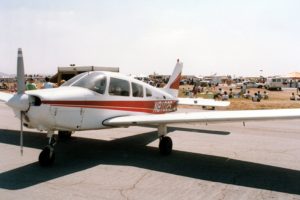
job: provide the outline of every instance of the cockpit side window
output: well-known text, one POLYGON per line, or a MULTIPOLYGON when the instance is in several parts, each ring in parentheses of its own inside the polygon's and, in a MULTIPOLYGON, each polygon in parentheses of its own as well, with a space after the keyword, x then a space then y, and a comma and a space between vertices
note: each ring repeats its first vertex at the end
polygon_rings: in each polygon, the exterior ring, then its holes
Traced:
POLYGON ((94 87, 94 88, 90 89, 101 94, 104 94, 105 93, 106 85, 106 81, 107 81, 105 76, 97 80, 96 81, 94 87))
POLYGON ((101 94, 103 94, 105 93, 106 85, 107 80, 105 75, 97 73, 91 73, 89 74, 71 86, 76 86, 86 88, 101 94))
POLYGON ((129 82, 125 80, 120 79, 111 77, 110 79, 109 90, 109 95, 120 96, 129 96, 130 91, 129 82))
POLYGON ((143 90, 143 86, 139 84, 133 82, 131 83, 132 89, 132 96, 135 97, 142 97, 144 96, 143 92, 144 94, 143 90))

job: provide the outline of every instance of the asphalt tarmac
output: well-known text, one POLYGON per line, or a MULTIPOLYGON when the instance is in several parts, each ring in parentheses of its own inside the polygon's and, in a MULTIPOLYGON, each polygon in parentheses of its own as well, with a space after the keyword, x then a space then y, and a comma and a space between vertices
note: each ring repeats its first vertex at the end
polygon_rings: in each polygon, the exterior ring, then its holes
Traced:
POLYGON ((15 118, 12 111, 4 104, 0 102, 0 199, 52 199, 114 199, 164 199, 168 200, 181 199, 292 199, 300 199, 300 120, 288 120, 248 122, 244 128, 243 123, 201 124, 189 124, 171 125, 169 135, 173 141, 173 153, 168 156, 161 156, 158 151, 158 143, 156 129, 149 127, 133 127, 79 132, 74 134, 71 139, 64 141, 59 141, 56 147, 56 160, 52 167, 44 168, 40 167, 37 161, 40 151, 48 142, 46 134, 30 129, 25 129, 24 138, 24 155, 20 156, 19 137, 19 120, 15 118))

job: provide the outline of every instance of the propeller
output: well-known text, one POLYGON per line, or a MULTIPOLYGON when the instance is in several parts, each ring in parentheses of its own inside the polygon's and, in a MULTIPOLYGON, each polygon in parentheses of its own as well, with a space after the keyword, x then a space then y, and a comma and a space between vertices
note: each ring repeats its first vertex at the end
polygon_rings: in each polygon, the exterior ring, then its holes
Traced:
POLYGON ((25 93, 25 85, 24 70, 24 66, 22 50, 21 48, 18 49, 17 66, 17 93, 13 95, 8 97, 6 103, 8 106, 12 108, 17 115, 20 115, 20 151, 22 156, 23 154, 23 122, 25 116, 26 118, 26 112, 29 110, 30 106, 30 97, 29 95, 25 93))
POLYGON ((23 120, 25 113, 29 108, 29 97, 25 92, 25 85, 24 70, 24 66, 22 50, 21 48, 18 49, 17 64, 17 94, 14 95, 7 103, 9 106, 16 110, 20 110, 20 152, 22 156, 23 154, 23 120))
MULTIPOLYGON (((24 73, 24 64, 22 50, 21 48, 18 49, 17 66, 17 94, 21 96, 21 97, 24 95, 25 91, 25 84, 24 73)), ((22 109, 20 112, 20 151, 22 157, 23 155, 23 118, 24 112, 22 109)), ((26 98, 28 101, 28 96, 26 94, 27 98, 26 98)), ((29 107, 29 104, 28 105, 29 107)))

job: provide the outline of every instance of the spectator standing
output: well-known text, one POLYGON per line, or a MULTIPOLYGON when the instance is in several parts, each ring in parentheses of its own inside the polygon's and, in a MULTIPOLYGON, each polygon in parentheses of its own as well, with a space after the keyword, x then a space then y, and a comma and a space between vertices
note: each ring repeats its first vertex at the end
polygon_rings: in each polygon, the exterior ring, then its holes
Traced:
POLYGON ((229 90, 229 95, 228 96, 229 98, 233 98, 233 92, 231 87, 229 90))
POLYGON ((294 82, 291 80, 290 79, 289 84, 290 88, 292 88, 292 84, 294 82))
POLYGON ((246 83, 242 83, 244 84, 241 86, 241 93, 242 95, 246 93, 247 86, 246 83))
POLYGON ((33 90, 37 89, 37 87, 33 78, 29 78, 26 84, 26 90, 33 90))
POLYGON ((45 77, 45 83, 44 83, 42 88, 45 89, 54 88, 55 84, 54 86, 54 83, 51 83, 49 77, 45 77))
POLYGON ((193 87, 192 92, 193 90, 193 96, 196 97, 197 97, 198 90, 196 86, 196 83, 193 87))

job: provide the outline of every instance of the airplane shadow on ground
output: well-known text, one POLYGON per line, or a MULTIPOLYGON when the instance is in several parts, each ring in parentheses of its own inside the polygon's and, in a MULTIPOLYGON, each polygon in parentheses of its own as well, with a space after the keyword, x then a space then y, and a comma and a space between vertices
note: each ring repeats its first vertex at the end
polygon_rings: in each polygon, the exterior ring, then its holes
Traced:
MULTIPOLYGON (((37 162, 8 171, 4 172, 0 174, 0 188, 12 190, 22 189, 28 187, 102 164, 111 165, 124 165, 137 167, 162 172, 198 179, 254 188, 263 189, 294 194, 300 194, 300 171, 244 161, 215 156, 180 151, 174 150, 170 156, 161 156, 156 148, 145 146, 149 143, 157 139, 157 132, 148 132, 137 135, 119 139, 112 141, 107 141, 74 137, 67 141, 59 143, 56 147, 56 159, 55 163, 52 167, 44 168, 40 167, 37 162)), ((31 132, 25 132, 25 146, 29 147, 42 149, 47 142, 47 138, 43 134, 31 132)), ((15 145, 19 145, 19 131, 0 130, 0 142, 15 145)))

